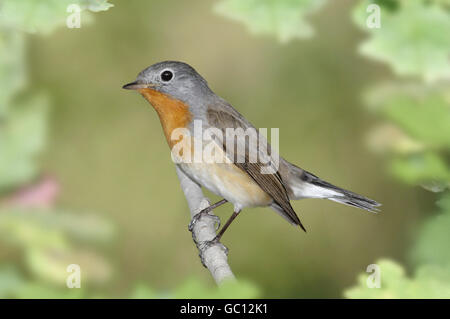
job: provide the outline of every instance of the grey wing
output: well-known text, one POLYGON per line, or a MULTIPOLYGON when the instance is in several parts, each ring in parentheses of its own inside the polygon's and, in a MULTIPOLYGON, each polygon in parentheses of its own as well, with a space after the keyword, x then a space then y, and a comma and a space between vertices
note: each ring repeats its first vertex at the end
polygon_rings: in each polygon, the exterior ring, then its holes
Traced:
MULTIPOLYGON (((223 137, 220 143, 229 158, 233 160, 234 164, 247 173, 265 192, 271 196, 274 202, 274 208, 284 217, 293 224, 298 225, 305 231, 306 231, 300 220, 290 204, 287 189, 277 168, 267 172, 268 161, 264 160, 264 164, 260 159, 271 155, 271 149, 269 144, 264 137, 259 134, 258 131, 233 108, 225 102, 218 106, 210 106, 207 110, 207 118, 210 126, 220 129, 223 133, 223 137), (257 143, 252 143, 249 138, 240 139, 228 134, 227 128, 244 130, 253 129, 256 134, 257 143), (244 154, 235 154, 241 149, 245 149, 244 154), (229 143, 231 137, 235 143, 229 143), (234 145, 234 149, 230 149, 230 145, 234 145)), ((269 161, 270 165, 273 163, 269 161)))

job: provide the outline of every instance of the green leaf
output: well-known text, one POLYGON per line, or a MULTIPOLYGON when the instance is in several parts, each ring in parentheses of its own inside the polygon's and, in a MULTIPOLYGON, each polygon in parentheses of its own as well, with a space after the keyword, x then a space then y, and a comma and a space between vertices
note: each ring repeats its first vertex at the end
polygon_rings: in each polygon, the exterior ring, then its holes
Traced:
POLYGON ((377 130, 371 135, 370 144, 373 149, 381 151, 393 151, 395 155, 391 163, 391 171, 400 179, 411 184, 421 184, 429 190, 436 191, 445 189, 450 183, 450 164, 444 153, 450 148, 450 100, 448 86, 444 85, 436 85, 432 87, 426 87, 412 83, 387 83, 369 90, 365 95, 366 102, 372 110, 378 113, 392 124, 383 126, 381 130, 377 130))
POLYGON ((46 117, 48 102, 47 96, 41 94, 25 98, 15 103, 14 108, 10 108, 8 114, 3 116, 0 125, 0 189, 15 186, 26 182, 35 176, 38 171, 38 166, 36 161, 36 157, 44 147, 46 136, 46 117))
POLYGON ((391 98, 382 109, 382 113, 390 120, 394 122, 414 138, 427 144, 433 147, 450 147, 450 106, 442 95, 430 94, 429 95, 417 98, 405 95, 401 95, 391 98))
POLYGON ((71 264, 75 264, 79 265, 83 284, 100 284, 104 283, 111 278, 112 272, 111 267, 102 256, 90 251, 75 249, 59 249, 40 247, 35 248, 26 249, 26 261, 28 268, 34 277, 57 286, 66 287, 66 279, 70 274, 66 268, 71 264))
POLYGON ((106 0, 19 0, 3 0, 0 7, 0 28, 16 30, 29 33, 38 33, 48 34, 54 30, 58 26, 64 25, 67 18, 71 13, 67 11, 68 6, 72 4, 78 4, 81 10, 87 9, 93 12, 104 11, 113 6, 106 0))
POLYGON ((0 7, 0 27, 32 33, 40 32, 44 33, 48 33, 54 30, 58 25, 63 25, 68 15, 66 11, 68 5, 75 2, 72 0, 48 0, 44 1, 40 0, 23 0, 19 1, 13 0, 3 0, 0 7))
POLYGON ((438 265, 444 267, 450 268, 450 251, 447 246, 450 242, 450 194, 447 193, 438 203, 441 210, 438 215, 428 220, 418 234, 418 240, 416 245, 412 251, 412 259, 415 263, 420 265, 429 264, 438 265))
POLYGON ((404 157, 398 157, 393 159, 391 165, 391 170, 395 176, 405 182, 413 185, 434 182, 442 182, 444 183, 450 180, 450 169, 448 165, 437 153, 431 152, 416 154, 404 157))
POLYGON ((380 269, 380 274, 381 283, 380 288, 369 288, 367 284, 367 279, 370 274, 366 273, 362 273, 358 278, 358 284, 344 291, 344 296, 348 298, 368 299, 369 298, 383 299, 387 298, 391 299, 402 298, 450 298, 450 272, 448 268, 427 265, 419 268, 416 273, 412 278, 406 276, 404 268, 394 261, 387 259, 383 259, 376 262, 380 269))
POLYGON ((112 269, 105 259, 92 251, 74 248, 72 239, 85 236, 84 240, 104 240, 106 231, 109 237, 111 230, 108 223, 91 215, 68 213, 62 211, 50 210, 23 209, 11 207, 6 207, 0 210, 0 239, 5 243, 9 243, 19 246, 24 252, 26 264, 29 270, 36 277, 48 283, 52 283, 65 286, 67 275, 67 266, 73 263, 81 266, 84 282, 100 284, 105 282, 112 276, 112 269), (104 234, 94 236, 95 229, 104 234))
POLYGON ((254 34, 270 35, 274 35, 282 42, 287 42, 295 38, 307 38, 313 36, 313 29, 305 19, 306 16, 316 11, 324 5, 325 0, 223 0, 215 6, 215 11, 221 15, 242 23, 254 34))
POLYGON ((80 3, 82 7, 84 7, 90 11, 95 12, 106 11, 110 8, 114 6, 113 4, 109 3, 108 4, 108 0, 80 0, 80 3))
POLYGON ((450 234, 448 230, 450 227, 450 193, 446 193, 438 203, 441 211, 437 216, 430 219, 418 234, 417 244, 413 249, 411 255, 413 261, 417 266, 413 276, 407 277, 402 266, 393 261, 385 259, 377 262, 380 269, 381 288, 368 288, 367 281, 369 274, 365 273, 358 276, 358 284, 351 288, 346 290, 344 294, 349 298, 450 298, 450 253, 448 247, 450 240, 450 234))
POLYGON ((392 124, 388 124, 384 123, 372 129, 368 137, 368 144, 371 149, 375 152, 382 153, 391 153, 405 155, 414 154, 420 152, 424 150, 424 145, 416 140, 407 135, 403 130, 392 124))
POLYGON ((438 5, 420 0, 399 0, 399 8, 391 10, 385 7, 381 7, 381 27, 369 29, 365 22, 371 13, 366 13, 367 5, 378 1, 361 1, 354 10, 354 20, 361 29, 370 33, 370 38, 363 42, 359 48, 361 53, 369 57, 389 64, 398 75, 405 76, 417 76, 431 82, 439 79, 450 78, 450 36, 450 13, 438 5))
POLYGON ((0 237, 4 242, 16 245, 22 248, 32 248, 47 247, 61 250, 68 249, 69 245, 63 233, 58 229, 47 227, 34 216, 32 211, 25 213, 15 209, 7 209, 3 208, 0 212, 0 237))
POLYGON ((427 189, 433 191, 442 191, 450 185, 450 164, 445 152, 450 148, 450 97, 448 85, 444 84, 435 85, 431 87, 420 85, 416 83, 385 83, 369 90, 365 95, 366 102, 373 111, 378 113, 392 124, 385 125, 371 134, 369 142, 372 149, 380 151, 390 151, 394 153, 390 166, 392 173, 398 178, 405 182, 413 185, 420 184, 427 189))
POLYGON ((23 247, 42 247, 56 249, 64 249, 68 247, 68 239, 86 242, 105 242, 111 239, 114 231, 112 225, 108 222, 95 215, 70 212, 62 210, 32 209, 26 209, 10 207, 6 207, 0 210, 0 237, 4 240, 17 244, 23 247))
POLYGON ((9 107, 14 94, 25 86, 26 80, 24 57, 25 49, 25 43, 23 34, 16 32, 5 32, 0 34, 0 87, 2 88, 0 91, 0 122, 2 121, 9 107))
POLYGON ((11 265, 4 266, 4 264, 0 269, 0 298, 4 299, 5 298, 9 298, 14 295, 14 294, 24 283, 23 279, 14 267, 11 265))

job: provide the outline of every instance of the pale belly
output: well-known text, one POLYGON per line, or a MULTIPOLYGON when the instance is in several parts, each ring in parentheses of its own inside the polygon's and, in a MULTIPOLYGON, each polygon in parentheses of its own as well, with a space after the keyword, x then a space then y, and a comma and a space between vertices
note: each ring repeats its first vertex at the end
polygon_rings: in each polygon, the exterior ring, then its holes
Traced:
POLYGON ((179 166, 187 175, 199 184, 217 195, 222 197, 235 205, 239 209, 246 207, 263 206, 270 205, 272 201, 271 197, 259 187, 257 183, 248 175, 240 169, 234 165, 229 163, 180 163, 179 166))
POLYGON ((272 198, 260 188, 258 184, 246 173, 229 161, 221 148, 216 144, 207 144, 211 141, 204 142, 201 152, 200 160, 195 160, 195 151, 193 145, 193 139, 188 138, 178 142, 178 146, 172 149, 172 157, 183 171, 187 175, 196 182, 210 191, 234 204, 236 208, 241 209, 245 207, 264 206, 269 206, 272 202, 272 198), (207 145, 212 146, 208 149, 207 145))

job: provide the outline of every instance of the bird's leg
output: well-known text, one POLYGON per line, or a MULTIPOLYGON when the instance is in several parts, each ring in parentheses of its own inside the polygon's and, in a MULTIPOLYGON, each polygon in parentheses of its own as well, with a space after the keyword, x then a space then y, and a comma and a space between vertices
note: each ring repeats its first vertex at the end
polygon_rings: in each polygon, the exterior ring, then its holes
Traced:
MULTIPOLYGON (((222 199, 222 200, 216 203, 209 206, 201 211, 195 215, 193 217, 190 223, 189 224, 188 228, 191 233, 195 224, 203 215, 208 214, 214 209, 218 207, 227 202, 227 200, 226 199, 222 199)), ((220 226, 220 220, 217 216, 213 216, 217 218, 217 223, 218 225, 216 229, 218 229, 220 226)))
MULTIPOLYGON (((214 245, 219 245, 224 251, 227 256, 228 254, 228 250, 221 242, 220 244, 220 240, 222 236, 233 221, 238 215, 240 212, 240 210, 236 211, 233 212, 233 213, 219 232, 212 240, 202 241, 201 243, 197 243, 197 247, 199 248, 200 252, 200 256, 202 264, 206 267, 205 261, 202 252, 206 250, 208 248, 214 245)), ((196 241, 195 239, 194 237, 194 241, 196 241)))
POLYGON ((213 242, 217 242, 220 241, 221 238, 227 229, 231 224, 236 217, 237 217, 240 212, 240 210, 236 211, 233 212, 233 213, 227 221, 225 225, 224 225, 216 236, 213 240, 213 242))
MULTIPOLYGON (((227 221, 225 225, 224 225, 216 236, 211 240, 202 242, 201 245, 211 246, 212 245, 219 243, 220 240, 223 235, 227 229, 231 224, 236 217, 237 217, 240 212, 240 210, 236 211, 233 212, 233 213, 227 221)), ((228 250, 226 248, 226 254, 228 250)))

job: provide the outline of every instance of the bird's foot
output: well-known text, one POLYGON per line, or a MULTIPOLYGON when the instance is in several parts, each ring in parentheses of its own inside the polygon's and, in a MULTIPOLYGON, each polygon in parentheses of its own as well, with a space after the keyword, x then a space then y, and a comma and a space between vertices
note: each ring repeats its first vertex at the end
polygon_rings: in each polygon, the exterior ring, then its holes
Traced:
POLYGON ((228 248, 225 246, 220 242, 218 237, 216 236, 214 239, 201 242, 198 245, 199 252, 199 256, 203 265, 203 266, 207 268, 205 257, 205 252, 210 248, 214 246, 215 246, 219 247, 228 257, 228 248))
POLYGON ((217 236, 210 240, 203 241, 199 243, 199 247, 201 250, 205 250, 210 247, 216 244, 220 244, 218 237, 217 236))
POLYGON ((219 217, 212 214, 210 214, 210 210, 209 207, 207 207, 195 215, 194 216, 190 222, 188 228, 189 231, 192 232, 195 225, 200 219, 204 216, 212 217, 215 221, 215 229, 218 230, 220 226, 220 219, 219 217))

